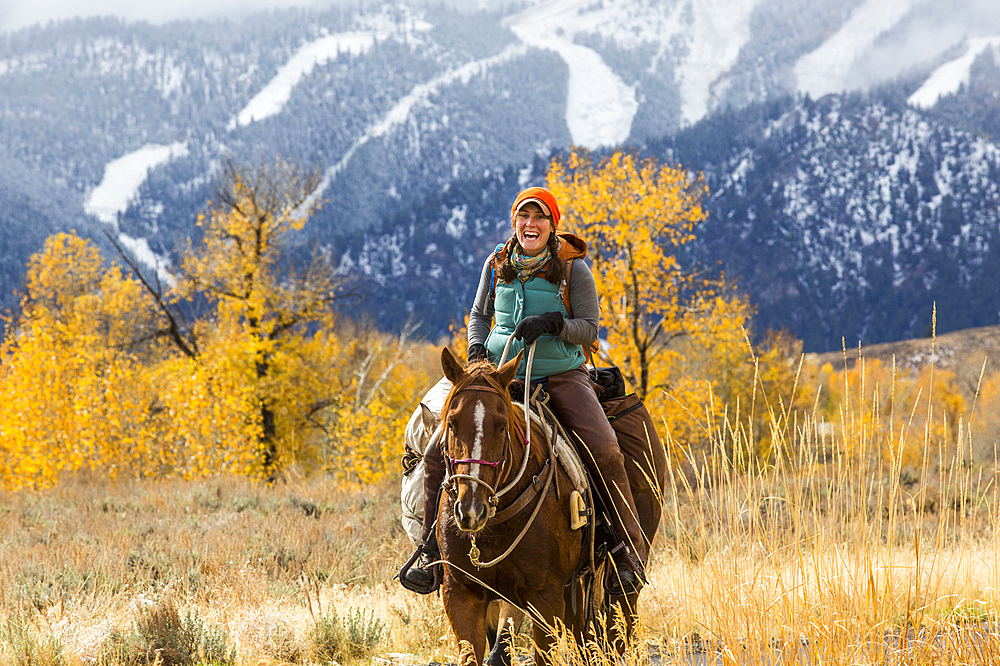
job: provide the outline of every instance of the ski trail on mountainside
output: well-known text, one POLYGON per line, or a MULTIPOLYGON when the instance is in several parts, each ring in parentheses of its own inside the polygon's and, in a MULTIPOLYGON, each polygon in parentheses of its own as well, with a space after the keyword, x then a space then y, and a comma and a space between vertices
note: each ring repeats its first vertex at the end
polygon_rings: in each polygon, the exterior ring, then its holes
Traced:
POLYGON ((301 45, 270 80, 230 122, 227 129, 232 130, 282 113, 294 90, 302 80, 310 76, 317 65, 324 65, 344 53, 354 56, 363 55, 373 48, 377 42, 395 37, 411 39, 418 33, 431 30, 433 25, 422 19, 410 16, 402 23, 386 13, 365 18, 356 30, 324 35, 301 45))
POLYGON ((243 126, 279 114, 288 102, 294 89, 305 77, 309 76, 317 65, 323 65, 345 52, 353 56, 362 55, 372 48, 378 39, 388 36, 379 33, 363 31, 356 31, 328 35, 305 44, 296 51, 283 66, 279 68, 276 74, 246 105, 230 122, 227 128, 231 131, 238 126, 243 126))
POLYGON ((493 67, 525 54, 528 48, 522 44, 515 44, 507 47, 497 55, 471 62, 449 71, 427 82, 416 85, 408 94, 403 97, 380 119, 371 125, 358 140, 354 143, 337 163, 327 169, 321 182, 311 197, 303 204, 303 208, 310 206, 320 198, 329 186, 346 167, 357 151, 371 140, 386 135, 396 127, 406 121, 413 109, 446 86, 459 81, 466 83, 474 76, 481 75, 493 67))
POLYGON ((559 55, 569 69, 565 117, 566 124, 574 144, 592 149, 615 146, 625 142, 631 132, 632 122, 638 107, 635 85, 626 85, 623 80, 615 74, 596 51, 555 36, 537 37, 533 26, 513 24, 510 28, 523 42, 537 48, 549 50, 559 55))
POLYGON ((914 92, 907 100, 910 105, 926 109, 933 107, 941 97, 957 93, 961 86, 969 83, 971 66, 976 58, 988 48, 992 48, 994 52, 994 60, 1000 60, 1000 35, 990 37, 969 39, 967 51, 961 56, 942 65, 935 70, 919 89, 914 92))
POLYGON ((870 0, 857 8, 836 33, 811 52, 798 59, 793 68, 798 81, 798 91, 807 93, 814 99, 846 89, 848 83, 847 78, 853 64, 875 41, 880 35, 895 26, 910 10, 914 0, 870 0))
POLYGON ((707 115, 713 95, 713 85, 736 64, 741 49, 750 39, 750 16, 761 0, 691 0, 690 9, 693 19, 689 32, 689 50, 687 56, 678 64, 678 74, 681 90, 681 109, 682 123, 686 125, 694 124, 707 115))
POLYGON ((566 124, 574 144, 593 149, 621 144, 627 140, 638 105, 635 86, 626 84, 604 61, 596 51, 573 42, 574 31, 566 30, 586 9, 586 0, 552 0, 527 9, 503 22, 524 44, 554 52, 562 59, 569 69, 565 117, 566 124))
POLYGON ((687 125, 695 123, 707 114, 713 95, 713 86, 735 65, 740 51, 750 38, 750 16, 761 0, 682 0, 672 3, 612 2, 595 3, 591 0, 548 0, 505 20, 504 24, 528 44, 556 52, 570 68, 567 123, 575 143, 593 148, 624 143, 631 132, 631 123, 638 106, 634 86, 629 86, 606 64, 598 53, 575 42, 577 35, 597 35, 622 47, 631 48, 652 44, 658 48, 649 72, 655 72, 657 63, 665 58, 673 59, 676 81, 681 91, 681 122, 687 125))
MULTIPOLYGON (((173 159, 188 155, 187 142, 178 142, 169 145, 147 144, 108 163, 105 168, 102 180, 90 193, 84 203, 84 211, 117 230, 118 216, 125 211, 137 195, 150 170, 173 159)), ((152 251, 145 238, 136 239, 119 231, 118 240, 123 246, 133 253, 137 260, 156 270, 160 278, 168 282, 173 280, 167 271, 170 264, 169 259, 158 255, 152 251)))

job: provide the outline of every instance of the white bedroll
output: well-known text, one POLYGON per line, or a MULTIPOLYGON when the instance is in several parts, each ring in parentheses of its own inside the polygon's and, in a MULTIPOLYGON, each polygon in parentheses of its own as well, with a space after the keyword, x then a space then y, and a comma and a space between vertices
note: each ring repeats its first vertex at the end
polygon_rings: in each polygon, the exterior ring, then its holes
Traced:
POLYGON ((424 470, 423 453, 437 425, 444 402, 452 386, 447 378, 442 377, 424 396, 409 420, 404 432, 404 445, 406 449, 420 456, 418 464, 410 473, 403 476, 401 486, 402 524, 408 537, 415 546, 420 545, 424 510, 424 470))

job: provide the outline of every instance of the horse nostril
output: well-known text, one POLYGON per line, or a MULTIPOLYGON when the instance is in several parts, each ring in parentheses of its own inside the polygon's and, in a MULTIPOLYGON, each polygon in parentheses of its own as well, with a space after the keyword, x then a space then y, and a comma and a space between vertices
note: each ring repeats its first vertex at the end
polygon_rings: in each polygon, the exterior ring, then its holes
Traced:
POLYGON ((457 525, 464 531, 469 531, 483 525, 488 519, 488 507, 482 503, 472 503, 471 506, 457 501, 454 505, 454 515, 457 525))

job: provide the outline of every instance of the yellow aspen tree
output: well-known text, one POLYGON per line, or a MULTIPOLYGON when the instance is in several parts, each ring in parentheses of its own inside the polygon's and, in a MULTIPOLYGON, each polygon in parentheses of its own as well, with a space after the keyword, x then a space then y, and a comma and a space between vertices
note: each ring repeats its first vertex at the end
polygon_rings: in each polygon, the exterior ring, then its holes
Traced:
POLYGON ((589 154, 574 149, 565 161, 553 160, 548 172, 547 185, 560 202, 564 229, 580 235, 587 243, 602 309, 601 320, 609 347, 607 355, 617 363, 632 386, 644 398, 655 388, 663 388, 668 380, 663 371, 675 360, 671 342, 687 333, 685 322, 702 292, 712 288, 712 283, 682 269, 675 255, 676 250, 693 239, 695 226, 707 217, 700 200, 707 190, 702 180, 679 167, 658 164, 654 159, 641 160, 634 154, 618 151, 595 166, 589 154))
MULTIPOLYGON (((822 382, 822 400, 826 418, 840 430, 844 452, 851 455, 878 454, 886 461, 897 461, 901 467, 919 468, 926 453, 936 460, 940 451, 954 452, 960 428, 967 435, 970 404, 963 395, 954 371, 946 367, 923 366, 919 368, 911 368, 878 358, 860 358, 850 368, 834 371, 828 363, 816 371, 817 382, 822 382)), ((991 383, 989 376, 982 385, 989 389, 973 400, 985 397, 988 405, 991 383)))
POLYGON ((110 478, 126 470, 138 476, 235 474, 273 477, 282 466, 293 462, 329 469, 333 466, 345 477, 368 483, 392 473, 401 450, 402 433, 414 401, 426 388, 432 362, 414 360, 413 351, 425 347, 412 341, 410 328, 397 338, 339 323, 331 308, 343 285, 326 256, 318 255, 303 270, 295 270, 287 252, 290 238, 304 226, 318 179, 280 163, 242 171, 229 165, 217 206, 199 220, 204 237, 187 250, 177 276, 144 275, 139 263, 119 246, 119 254, 134 274, 129 278, 116 265, 106 269, 98 249, 72 234, 54 236, 29 266, 23 312, 0 347, 0 485, 11 489, 55 484, 61 474, 88 467, 110 478), (211 306, 200 320, 184 320, 195 301, 211 306))
MULTIPOLYGON (((632 153, 617 151, 595 165, 590 155, 575 148, 566 159, 551 162, 546 183, 560 201, 563 228, 585 239, 602 308, 601 322, 607 345, 601 356, 619 366, 628 382, 670 432, 671 440, 689 446, 708 448, 726 410, 750 409, 760 383, 780 376, 782 388, 787 386, 786 359, 774 360, 769 350, 766 361, 769 374, 763 376, 747 336, 752 308, 746 298, 726 289, 723 279, 682 268, 676 253, 694 238, 696 226, 708 217, 701 201, 708 191, 702 179, 680 166, 661 164, 651 158, 643 160, 632 153)), ((768 437, 755 426, 759 440, 768 437)), ((762 398, 761 410, 768 413, 762 398)))
POLYGON ((746 464, 770 455, 774 438, 773 427, 783 427, 784 417, 794 400, 795 370, 793 364, 801 352, 801 343, 784 332, 768 332, 757 345, 752 345, 750 328, 753 309, 746 297, 741 295, 717 295, 687 321, 689 334, 680 346, 680 362, 671 369, 672 377, 668 399, 664 404, 662 414, 670 426, 672 436, 695 450, 711 451, 721 447, 732 461, 746 464))
POLYGON ((154 318, 137 282, 122 275, 117 266, 104 270, 100 253, 90 242, 71 234, 59 234, 48 239, 42 251, 29 260, 21 317, 0 350, 0 454, 4 459, 2 484, 9 488, 53 485, 61 472, 90 467, 113 477, 123 470, 140 466, 155 437, 148 408, 153 398, 141 375, 140 352, 132 343, 134 334, 150 328, 154 318))
POLYGON ((271 477, 283 462, 279 458, 279 440, 301 425, 306 415, 299 409, 296 423, 279 423, 278 414, 288 413, 288 392, 296 365, 301 359, 300 348, 307 325, 318 321, 340 295, 338 290, 342 283, 335 273, 327 255, 318 253, 302 273, 289 266, 286 254, 293 235, 301 230, 318 202, 314 195, 320 180, 320 171, 306 172, 280 161, 247 169, 227 164, 217 206, 197 220, 204 235, 199 245, 188 250, 183 261, 184 274, 179 289, 185 297, 205 296, 214 304, 216 324, 222 330, 239 330, 240 357, 251 366, 250 381, 257 393, 258 472, 271 477))
POLYGON ((398 472, 405 427, 416 402, 428 388, 428 379, 438 367, 427 362, 436 350, 432 346, 412 340, 416 326, 409 323, 397 337, 378 332, 369 326, 359 326, 343 332, 342 358, 351 360, 342 366, 340 381, 343 388, 337 401, 323 412, 327 424, 327 468, 342 478, 363 483, 372 483, 398 472))
POLYGON ((233 332, 229 330, 206 330, 200 334, 202 344, 198 356, 194 358, 177 353, 151 369, 163 426, 158 456, 165 471, 187 478, 225 473, 253 476, 259 474, 259 402, 248 350, 233 342, 233 332))

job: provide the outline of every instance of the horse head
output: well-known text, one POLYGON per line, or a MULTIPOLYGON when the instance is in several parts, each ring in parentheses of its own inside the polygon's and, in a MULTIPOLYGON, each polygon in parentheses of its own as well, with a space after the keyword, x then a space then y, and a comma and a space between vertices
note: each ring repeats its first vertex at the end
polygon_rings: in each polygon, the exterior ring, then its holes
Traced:
POLYGON ((514 415, 507 387, 515 375, 521 360, 521 353, 498 369, 487 362, 475 362, 464 368, 446 346, 441 359, 443 372, 453 385, 440 415, 447 428, 442 450, 452 483, 455 521, 461 531, 471 533, 480 532, 496 509, 498 485, 510 473, 509 438, 514 426, 514 415))

